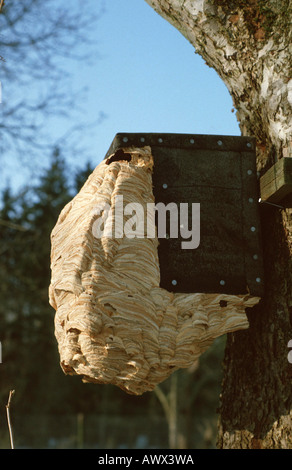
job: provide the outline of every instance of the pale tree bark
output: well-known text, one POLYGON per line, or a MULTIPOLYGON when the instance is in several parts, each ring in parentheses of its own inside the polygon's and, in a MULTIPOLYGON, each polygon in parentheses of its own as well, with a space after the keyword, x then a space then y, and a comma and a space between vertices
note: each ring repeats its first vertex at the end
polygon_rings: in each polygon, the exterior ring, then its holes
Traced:
MULTIPOLYGON (((291 20, 292 5, 290 0, 146 0, 157 12, 176 27, 195 48, 209 66, 215 69, 226 85, 233 99, 242 134, 255 136, 257 141, 257 167, 260 176, 279 159, 292 157, 292 102, 291 53, 292 35, 291 20)), ((228 335, 224 364, 224 378, 222 387, 218 448, 292 448, 292 364, 287 360, 288 350, 287 345, 292 335, 292 200, 291 195, 281 202, 283 209, 265 205, 261 206, 262 231, 265 271, 265 294, 260 304, 248 312, 250 329, 228 335)))

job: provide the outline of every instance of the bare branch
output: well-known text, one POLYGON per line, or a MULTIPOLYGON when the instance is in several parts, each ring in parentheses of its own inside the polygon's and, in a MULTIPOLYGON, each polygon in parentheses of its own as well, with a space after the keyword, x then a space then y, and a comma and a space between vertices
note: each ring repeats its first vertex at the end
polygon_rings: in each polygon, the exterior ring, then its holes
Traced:
POLYGON ((9 396, 8 401, 6 407, 7 418, 8 424, 9 433, 10 437, 11 447, 13 450, 14 448, 13 432, 10 418, 10 407, 13 394, 14 396, 15 390, 11 390, 9 393, 9 396))
POLYGON ((169 402, 166 395, 162 389, 159 385, 157 385, 154 390, 154 392, 159 400, 162 406, 165 413, 166 418, 169 423, 170 415, 170 407, 169 402))
MULTIPOLYGON (((73 7, 65 4, 56 6, 55 0, 21 0, 6 1, 0 16, 0 53, 6 60, 1 63, 1 81, 3 89, 3 101, 0 111, 0 131, 1 135, 0 150, 2 162, 6 161, 6 155, 12 154, 27 166, 26 155, 32 163, 42 151, 43 159, 50 156, 53 140, 64 137, 51 135, 55 133, 55 117, 61 118, 67 134, 75 127, 73 136, 79 134, 79 147, 82 141, 81 129, 71 125, 73 121, 80 123, 80 112, 88 120, 79 94, 85 95, 85 88, 76 90, 67 67, 70 61, 94 62, 98 54, 96 42, 93 37, 98 19, 103 12, 103 0, 93 13, 86 7, 88 0, 78 0, 73 7)), ((66 138, 66 150, 72 153, 73 143, 66 138)))
POLYGON ((19 224, 12 223, 12 222, 0 219, 0 225, 8 227, 17 230, 22 231, 26 231, 29 230, 25 227, 19 224))

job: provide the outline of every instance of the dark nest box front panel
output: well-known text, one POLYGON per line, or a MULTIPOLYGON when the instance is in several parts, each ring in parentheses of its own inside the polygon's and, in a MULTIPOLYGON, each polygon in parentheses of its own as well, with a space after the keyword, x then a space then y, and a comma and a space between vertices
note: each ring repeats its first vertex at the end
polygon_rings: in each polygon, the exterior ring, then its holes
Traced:
POLYGON ((191 230, 192 203, 200 203, 200 245, 195 249, 182 249, 181 244, 185 239, 181 237, 171 238, 167 232, 165 238, 160 238, 158 249, 161 279, 161 287, 169 291, 184 293, 198 292, 209 293, 223 293, 237 295, 249 293, 260 298, 263 294, 263 266, 258 202, 259 193, 256 168, 255 139, 250 137, 173 134, 139 133, 119 133, 115 137, 107 153, 106 158, 121 148, 150 146, 154 160, 153 191, 156 203, 189 203, 189 229, 191 230))

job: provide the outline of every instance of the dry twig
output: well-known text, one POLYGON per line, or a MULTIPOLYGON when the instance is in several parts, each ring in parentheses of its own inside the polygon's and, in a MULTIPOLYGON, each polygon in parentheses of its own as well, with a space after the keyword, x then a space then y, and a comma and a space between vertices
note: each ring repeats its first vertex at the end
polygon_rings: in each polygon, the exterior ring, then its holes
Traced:
POLYGON ((16 390, 12 390, 9 392, 9 396, 8 401, 6 407, 7 418, 9 431, 11 446, 12 449, 14 449, 13 433, 12 428, 10 417, 10 407, 12 396, 14 395, 15 391, 16 390))
POLYGON ((22 231, 26 231, 29 230, 25 227, 19 224, 16 224, 12 222, 1 219, 0 220, 0 225, 8 227, 17 230, 22 231))

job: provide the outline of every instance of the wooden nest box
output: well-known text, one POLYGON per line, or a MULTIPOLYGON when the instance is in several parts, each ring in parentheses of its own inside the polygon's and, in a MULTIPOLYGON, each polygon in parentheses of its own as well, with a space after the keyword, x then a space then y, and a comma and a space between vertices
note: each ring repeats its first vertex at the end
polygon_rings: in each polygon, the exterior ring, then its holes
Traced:
POLYGON ((219 335, 248 327, 245 309, 258 303, 263 294, 263 272, 254 139, 248 137, 172 134, 137 134, 119 133, 115 137, 104 159, 97 167, 77 195, 63 210, 52 233, 50 303, 56 309, 55 330, 60 354, 61 366, 65 373, 79 375, 87 382, 110 383, 118 386, 129 393, 140 394, 151 390, 177 369, 190 367, 219 335), (140 215, 159 204, 165 208, 165 231, 161 234, 158 229, 157 209, 144 218, 140 215), (171 207, 185 210, 183 221, 180 211, 174 220, 178 225, 172 234, 171 207), (196 243, 186 247, 187 235, 194 238, 196 243), (195 208, 197 227, 191 226, 195 208))

